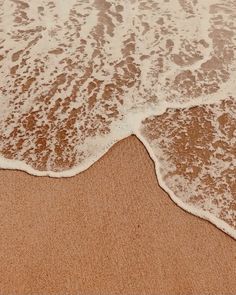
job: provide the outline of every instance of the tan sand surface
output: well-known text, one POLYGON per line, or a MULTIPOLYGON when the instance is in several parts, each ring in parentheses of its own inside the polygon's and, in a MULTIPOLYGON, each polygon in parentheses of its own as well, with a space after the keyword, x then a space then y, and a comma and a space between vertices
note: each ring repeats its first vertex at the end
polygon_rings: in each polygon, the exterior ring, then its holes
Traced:
POLYGON ((187 213, 175 205, 157 183, 153 164, 142 144, 133 136, 118 143, 101 159, 86 171, 74 177, 65 179, 55 179, 35 177, 19 171, 0 171, 0 294, 18 294, 22 295, 31 294, 122 294, 155 294, 160 295, 189 294, 236 294, 236 242, 211 224, 187 213))

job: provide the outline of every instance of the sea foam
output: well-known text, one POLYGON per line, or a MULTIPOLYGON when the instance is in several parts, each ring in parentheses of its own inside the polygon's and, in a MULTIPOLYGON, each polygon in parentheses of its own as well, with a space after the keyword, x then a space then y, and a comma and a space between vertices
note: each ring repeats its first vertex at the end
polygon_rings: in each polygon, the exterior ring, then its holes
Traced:
POLYGON ((236 239, 236 83, 236 3, 231 0, 148 0, 144 1, 132 0, 91 0, 86 1, 76 0, 58 1, 36 0, 27 1, 9 0, 0 0, 0 168, 19 169, 35 175, 48 175, 54 177, 72 176, 88 168, 116 142, 132 134, 136 135, 144 144, 155 163, 158 181, 176 203, 186 210, 210 221, 236 239))

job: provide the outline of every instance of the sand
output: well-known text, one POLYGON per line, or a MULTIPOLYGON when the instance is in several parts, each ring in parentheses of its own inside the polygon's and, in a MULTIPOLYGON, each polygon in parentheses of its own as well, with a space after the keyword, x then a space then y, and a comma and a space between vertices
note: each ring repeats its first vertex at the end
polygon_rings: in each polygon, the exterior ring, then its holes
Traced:
POLYGON ((105 156, 84 172, 74 177, 65 179, 56 179, 35 177, 19 171, 0 171, 0 294, 123 294, 161 294, 165 295, 176 294, 236 294, 236 245, 235 241, 208 222, 187 213, 173 203, 165 192, 158 186, 154 170, 154 165, 142 144, 134 136, 117 143, 105 156))

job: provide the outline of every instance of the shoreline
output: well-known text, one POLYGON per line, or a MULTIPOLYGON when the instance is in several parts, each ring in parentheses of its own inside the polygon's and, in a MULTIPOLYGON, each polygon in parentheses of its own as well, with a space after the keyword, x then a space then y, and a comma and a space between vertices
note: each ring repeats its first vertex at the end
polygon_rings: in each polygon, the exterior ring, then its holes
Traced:
POLYGON ((20 171, 0 171, 1 180, 0 187, 1 217, 0 230, 0 292, 4 294, 12 293, 21 294, 60 294, 64 293, 75 294, 210 294, 235 294, 236 286, 235 278, 236 274, 235 263, 236 245, 233 239, 208 222, 188 213, 176 205, 162 189, 158 186, 153 163, 143 145, 136 137, 132 136, 117 143, 99 160, 89 169, 71 178, 63 178, 35 177, 20 171))

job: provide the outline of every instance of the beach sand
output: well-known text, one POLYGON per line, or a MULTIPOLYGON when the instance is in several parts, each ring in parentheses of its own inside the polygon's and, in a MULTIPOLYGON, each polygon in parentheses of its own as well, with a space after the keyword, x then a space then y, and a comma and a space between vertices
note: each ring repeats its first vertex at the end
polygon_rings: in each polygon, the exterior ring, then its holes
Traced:
POLYGON ((175 205, 164 191, 158 186, 153 163, 144 147, 135 136, 133 136, 118 143, 104 156, 86 171, 72 178, 58 179, 35 177, 19 171, 0 171, 0 294, 105 294, 161 294, 165 295, 178 294, 236 294, 236 244, 234 240, 208 222, 189 214, 175 205))

